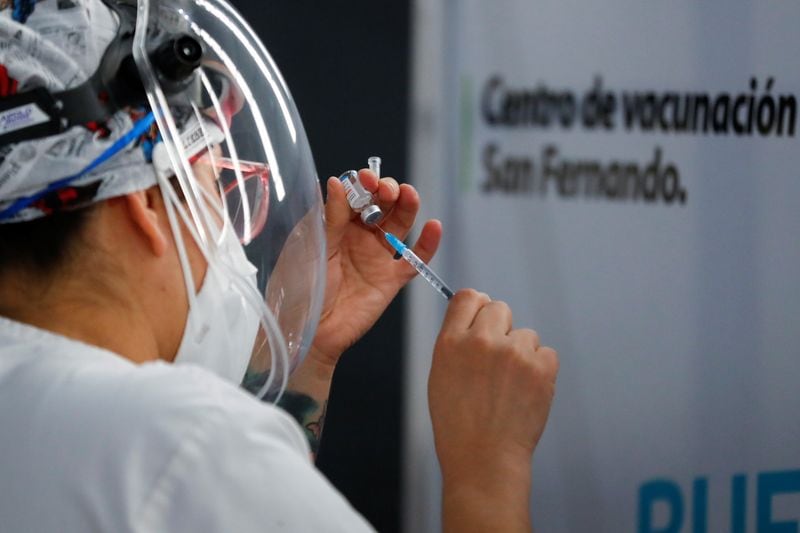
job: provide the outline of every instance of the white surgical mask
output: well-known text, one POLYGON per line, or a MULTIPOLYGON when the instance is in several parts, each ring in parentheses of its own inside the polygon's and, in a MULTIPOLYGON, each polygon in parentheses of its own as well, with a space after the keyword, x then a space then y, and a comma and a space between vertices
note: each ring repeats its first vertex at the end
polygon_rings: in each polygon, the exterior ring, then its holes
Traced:
POLYGON ((259 326, 259 315, 247 303, 241 292, 241 282, 256 287, 256 267, 249 262, 234 232, 229 227, 222 232, 221 242, 217 249, 218 257, 209 263, 203 284, 190 307, 182 340, 174 361, 177 364, 191 363, 201 366, 238 385, 242 381, 251 358, 259 326), (239 285, 234 282, 233 276, 238 277, 239 285))

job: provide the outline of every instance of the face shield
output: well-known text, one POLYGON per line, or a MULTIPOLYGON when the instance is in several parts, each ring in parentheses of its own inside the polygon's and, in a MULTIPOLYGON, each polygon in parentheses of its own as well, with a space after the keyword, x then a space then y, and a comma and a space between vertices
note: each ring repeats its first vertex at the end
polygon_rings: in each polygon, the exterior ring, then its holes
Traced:
POLYGON ((260 397, 273 398, 284 388, 289 372, 301 362, 313 339, 323 299, 326 260, 322 198, 308 142, 293 101, 278 70, 259 39, 233 8, 220 0, 139 0, 132 55, 162 138, 153 151, 153 160, 176 238, 184 271, 191 315, 199 293, 186 260, 187 243, 176 228, 185 228, 207 261, 210 275, 223 279, 228 298, 211 323, 228 331, 229 343, 216 346, 212 357, 238 357, 243 349, 249 361, 241 372, 245 387, 260 397), (237 324, 256 316, 257 332, 240 336, 237 324), (232 241, 243 248, 244 257, 230 250, 232 241))

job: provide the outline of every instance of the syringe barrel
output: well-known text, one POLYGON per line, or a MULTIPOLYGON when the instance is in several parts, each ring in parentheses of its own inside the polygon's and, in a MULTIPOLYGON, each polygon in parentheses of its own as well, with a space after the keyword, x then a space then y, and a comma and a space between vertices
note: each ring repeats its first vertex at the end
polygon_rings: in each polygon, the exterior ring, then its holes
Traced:
POLYGON ((437 289, 447 288, 443 280, 415 254, 410 249, 406 249, 402 254, 405 259, 414 267, 417 272, 437 289))

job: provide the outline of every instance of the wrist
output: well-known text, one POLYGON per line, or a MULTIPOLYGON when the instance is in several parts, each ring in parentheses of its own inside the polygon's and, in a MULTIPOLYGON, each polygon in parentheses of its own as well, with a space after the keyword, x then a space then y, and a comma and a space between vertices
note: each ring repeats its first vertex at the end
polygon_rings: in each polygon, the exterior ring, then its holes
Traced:
POLYGON ((477 454, 469 461, 451 462, 442 467, 443 491, 443 528, 445 532, 485 531, 502 524, 503 531, 530 531, 531 457, 511 457, 500 454, 496 456, 477 454))
POLYGON ((312 454, 316 454, 318 450, 324 425, 331 383, 335 366, 319 359, 314 352, 314 347, 292 375, 290 379, 286 390, 278 405, 284 409, 295 418, 306 434, 312 454))
POLYGON ((333 357, 325 354, 312 345, 303 361, 292 375, 294 376, 302 376, 306 379, 323 382, 330 382, 334 373, 338 357, 333 357))
POLYGON ((526 502, 530 493, 532 466, 532 454, 523 450, 504 450, 497 446, 475 446, 463 450, 459 454, 457 450, 450 450, 457 453, 439 453, 442 474, 443 486, 456 491, 467 490, 471 491, 510 494, 517 495, 526 502))
POLYGON ((320 348, 317 343, 313 343, 310 348, 305 360, 313 362, 319 372, 327 372, 332 374, 342 354, 341 351, 320 348))
POLYGON ((506 461, 496 460, 486 461, 476 458, 472 461, 467 461, 442 467, 442 480, 444 486, 459 487, 473 487, 480 490, 495 491, 495 490, 521 492, 529 492, 531 484, 531 460, 517 461, 506 461))

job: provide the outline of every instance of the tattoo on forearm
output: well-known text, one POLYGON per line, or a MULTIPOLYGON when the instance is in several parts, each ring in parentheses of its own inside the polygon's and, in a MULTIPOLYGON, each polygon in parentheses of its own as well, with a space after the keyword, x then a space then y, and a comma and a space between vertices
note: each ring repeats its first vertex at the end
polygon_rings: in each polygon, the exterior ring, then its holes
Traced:
POLYGON ((318 402, 308 395, 290 391, 286 391, 277 405, 294 417, 304 430, 310 446, 312 453, 316 454, 318 451, 327 410, 327 400, 323 405, 321 409, 318 402))

